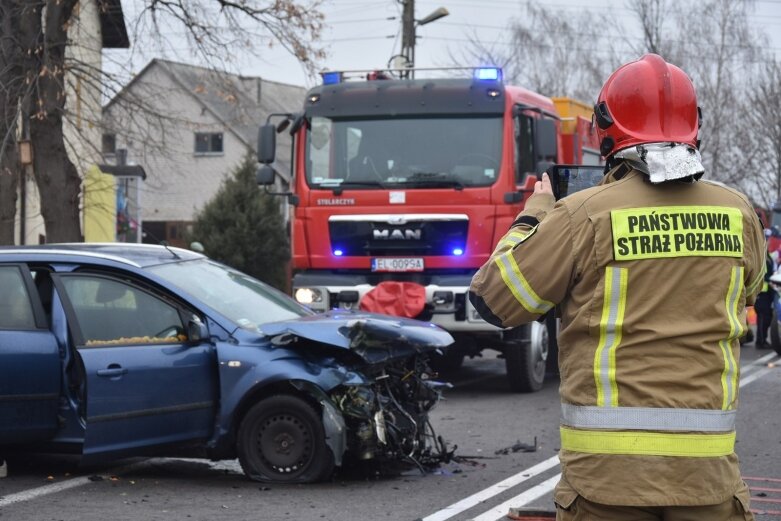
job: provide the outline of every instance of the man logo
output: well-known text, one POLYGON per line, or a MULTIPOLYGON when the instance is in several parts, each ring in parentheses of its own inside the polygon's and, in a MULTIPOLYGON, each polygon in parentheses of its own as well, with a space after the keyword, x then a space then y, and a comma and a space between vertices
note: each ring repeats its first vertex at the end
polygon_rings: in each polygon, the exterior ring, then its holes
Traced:
POLYGON ((422 240, 422 230, 408 229, 376 229, 372 231, 374 240, 422 240))

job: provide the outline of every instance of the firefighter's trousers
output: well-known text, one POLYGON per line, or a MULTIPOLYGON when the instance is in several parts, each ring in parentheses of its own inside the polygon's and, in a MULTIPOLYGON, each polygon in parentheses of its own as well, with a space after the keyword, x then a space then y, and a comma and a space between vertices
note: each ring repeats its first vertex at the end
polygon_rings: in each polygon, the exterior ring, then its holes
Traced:
POLYGON ((694 506, 657 507, 626 507, 600 504, 589 501, 579 496, 566 510, 560 507, 557 508, 557 521, 705 521, 754 521, 753 514, 747 509, 748 505, 736 497, 718 505, 694 506))

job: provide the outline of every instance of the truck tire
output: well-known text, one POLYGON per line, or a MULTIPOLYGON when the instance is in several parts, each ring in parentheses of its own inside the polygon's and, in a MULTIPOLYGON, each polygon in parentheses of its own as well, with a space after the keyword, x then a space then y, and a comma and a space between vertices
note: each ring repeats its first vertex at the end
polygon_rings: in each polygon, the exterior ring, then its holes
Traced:
POLYGON ((534 322, 516 329, 513 333, 513 341, 505 345, 504 354, 508 381, 511 391, 526 393, 539 391, 542 387, 545 377, 548 352, 548 331, 546 325, 534 322))
POLYGON ((559 322, 552 312, 546 318, 546 324, 548 336, 548 353, 546 363, 546 374, 554 376, 559 376, 558 357, 558 344, 557 340, 558 334, 559 322))
POLYGON ((777 313, 775 308, 772 313, 770 324, 770 335, 771 345, 774 350, 777 354, 781 355, 781 333, 779 330, 779 325, 777 313))
POLYGON ((334 467, 334 458, 325 441, 325 434, 321 419, 312 405, 297 397, 290 395, 275 395, 260 401, 250 408, 240 424, 237 439, 237 450, 240 463, 246 476, 256 481, 284 483, 308 483, 323 480, 332 474, 334 467))

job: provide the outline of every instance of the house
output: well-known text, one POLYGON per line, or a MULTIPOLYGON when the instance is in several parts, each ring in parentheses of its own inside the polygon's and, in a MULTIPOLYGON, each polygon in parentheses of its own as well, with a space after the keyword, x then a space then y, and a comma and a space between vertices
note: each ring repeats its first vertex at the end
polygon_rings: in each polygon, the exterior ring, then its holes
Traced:
MULTIPOLYGON (((164 240, 175 245, 185 245, 185 235, 197 213, 215 194, 226 177, 245 156, 255 151, 259 126, 265 122, 269 114, 298 112, 302 109, 305 89, 301 87, 154 58, 103 109, 103 124, 102 149, 106 163, 117 163, 117 158, 126 158, 127 165, 141 165, 147 176, 140 191, 141 201, 130 201, 140 208, 144 242, 157 243, 164 240)), ((291 140, 287 133, 281 133, 278 140, 277 169, 280 175, 282 189, 286 188, 290 172, 291 140)))
MULTIPOLYGON (((63 122, 63 133, 69 157, 76 167, 83 181, 83 192, 89 188, 88 174, 101 160, 98 144, 101 138, 101 86, 95 79, 96 71, 102 71, 102 51, 108 48, 129 48, 129 39, 120 0, 80 0, 74 9, 68 30, 68 44, 66 48, 66 63, 77 65, 65 71, 66 91, 66 116, 63 122)), ((40 201, 32 172, 26 172, 18 189, 16 220, 16 236, 21 244, 37 244, 46 242, 45 229, 40 210, 40 201)), ((82 196, 82 216, 91 211, 104 211, 107 209, 88 205, 82 196)))

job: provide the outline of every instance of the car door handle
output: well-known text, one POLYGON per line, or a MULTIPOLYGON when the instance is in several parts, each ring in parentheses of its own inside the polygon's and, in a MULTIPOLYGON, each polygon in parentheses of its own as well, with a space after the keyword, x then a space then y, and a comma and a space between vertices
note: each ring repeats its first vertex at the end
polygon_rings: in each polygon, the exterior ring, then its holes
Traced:
POLYGON ((97 370, 97 375, 103 377, 115 377, 124 375, 128 373, 128 369, 122 367, 116 364, 110 364, 107 369, 97 370))

